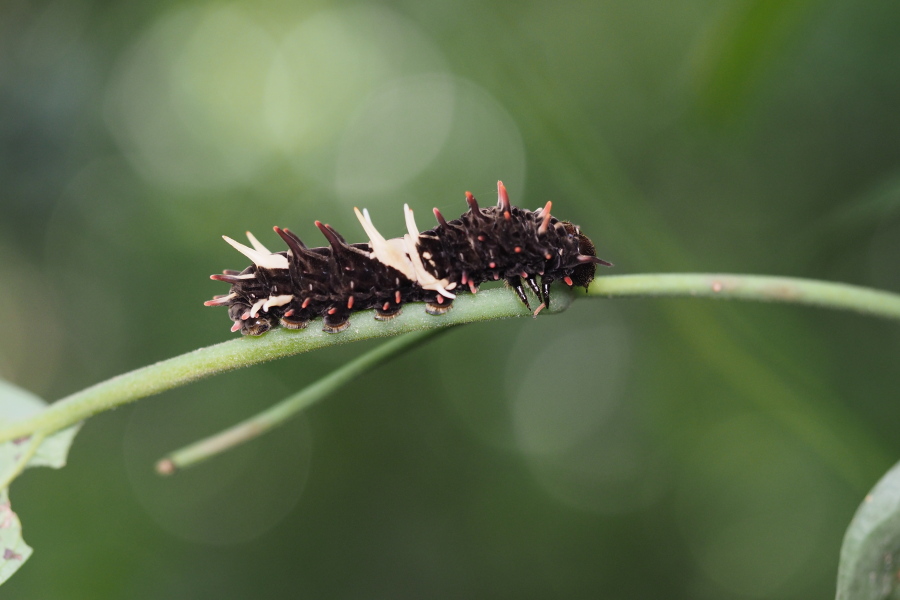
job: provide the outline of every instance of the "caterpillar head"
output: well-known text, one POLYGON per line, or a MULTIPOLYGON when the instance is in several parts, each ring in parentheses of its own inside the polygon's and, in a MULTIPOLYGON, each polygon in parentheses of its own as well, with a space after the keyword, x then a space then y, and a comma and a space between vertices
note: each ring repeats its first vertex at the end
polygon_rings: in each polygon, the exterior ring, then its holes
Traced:
MULTIPOLYGON (((580 231, 580 227, 567 221, 563 221, 566 232, 575 237, 578 241, 579 255, 595 257, 596 251, 593 242, 585 235, 580 231)), ((587 288, 594 278, 596 271, 596 264, 593 262, 586 262, 575 267, 571 276, 572 281, 574 285, 587 288)), ((610 264, 604 261, 600 264, 610 264)))

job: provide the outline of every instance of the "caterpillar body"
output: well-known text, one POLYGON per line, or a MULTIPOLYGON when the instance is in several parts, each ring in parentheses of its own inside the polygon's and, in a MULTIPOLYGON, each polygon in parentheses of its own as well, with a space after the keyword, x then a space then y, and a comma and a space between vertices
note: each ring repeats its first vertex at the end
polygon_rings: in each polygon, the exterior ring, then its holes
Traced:
POLYGON ((408 233, 401 238, 385 239, 375 228, 367 211, 354 210, 370 242, 350 244, 329 225, 315 221, 330 246, 309 248, 292 231, 275 227, 274 231, 287 243, 288 251, 271 252, 247 231, 251 248, 223 235, 225 240, 254 263, 242 271, 227 270, 210 278, 231 284, 230 292, 204 303, 208 306, 228 306, 233 332, 240 330, 245 335, 259 335, 278 325, 292 329, 305 328, 314 318, 323 317, 323 330, 333 334, 348 328, 351 313, 375 308, 375 319, 388 320, 400 314, 403 303, 425 301, 428 314, 446 314, 458 292, 476 293, 482 282, 504 280, 517 294, 526 307, 531 308, 522 283, 528 286, 541 302, 534 314, 550 304, 550 284, 555 280, 586 287, 593 280, 597 264, 611 266, 609 262, 596 257, 593 242, 574 224, 550 216, 551 202, 535 212, 512 206, 503 183, 498 181, 498 205, 481 209, 471 193, 465 192, 469 209, 457 219, 447 221, 436 207, 433 211, 439 226, 419 233, 410 207, 403 206, 408 233))

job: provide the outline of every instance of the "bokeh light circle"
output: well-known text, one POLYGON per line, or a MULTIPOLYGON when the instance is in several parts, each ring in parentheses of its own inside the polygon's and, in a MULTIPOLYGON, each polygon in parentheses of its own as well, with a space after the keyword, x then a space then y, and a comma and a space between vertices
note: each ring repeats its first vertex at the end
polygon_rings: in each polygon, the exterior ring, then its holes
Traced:
POLYGON ((265 133, 263 114, 265 78, 277 52, 277 45, 270 35, 247 14, 233 7, 210 7, 203 9, 180 9, 162 18, 142 36, 120 60, 108 84, 104 108, 107 126, 138 172, 148 179, 163 185, 193 188, 220 188, 247 182, 271 160, 272 148, 265 133))
MULTIPOLYGON (((600 319, 591 318, 592 326, 584 328, 572 326, 552 338, 524 328, 514 345, 519 348, 539 348, 526 363, 514 354, 506 372, 510 417, 516 445, 537 481, 549 496, 567 506, 581 510, 611 514, 640 510, 655 501, 668 485, 663 459, 658 454, 637 412, 625 402, 630 377, 631 335, 621 319, 606 311, 600 319)), ((578 320, 577 314, 566 314, 567 318, 578 320)), ((586 310, 572 307, 574 313, 586 310)))
POLYGON ((362 196, 391 192, 401 187, 434 161, 449 135, 453 121, 455 91, 452 79, 442 76, 422 76, 394 81, 368 99, 349 124, 341 141, 336 168, 336 185, 339 196, 362 196))
MULTIPOLYGON (((306 161, 309 153, 328 151, 338 140, 347 122, 367 97, 385 83, 400 77, 445 71, 445 59, 437 48, 412 21, 389 8, 365 6, 325 9, 301 21, 287 32, 280 42, 278 55, 267 76, 265 118, 273 139, 296 161, 306 161)), ((304 163, 298 162, 297 167, 304 171, 304 163)))
POLYGON ((515 365, 515 379, 508 380, 513 388, 510 410, 519 449, 527 455, 547 456, 564 453, 596 433, 614 413, 622 400, 628 356, 628 336, 619 325, 607 323, 600 326, 589 327, 548 340, 528 365, 515 365))

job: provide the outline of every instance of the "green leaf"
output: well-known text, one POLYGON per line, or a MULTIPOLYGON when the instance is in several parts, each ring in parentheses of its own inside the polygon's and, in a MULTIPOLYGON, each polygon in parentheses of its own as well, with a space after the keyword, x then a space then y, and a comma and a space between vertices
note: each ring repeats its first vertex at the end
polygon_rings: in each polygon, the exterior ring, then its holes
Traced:
POLYGON ((12 511, 7 490, 0 490, 0 585, 4 582, 18 570, 31 555, 32 550, 23 540, 21 534, 21 525, 16 514, 12 511))
MULTIPOLYGON (((65 465, 69 447, 81 425, 77 424, 50 436, 37 433, 0 444, 0 584, 5 581, 20 568, 32 553, 32 549, 24 542, 21 532, 21 525, 16 513, 12 511, 8 495, 8 486, 25 468, 35 466, 47 466, 59 468, 65 465)), ((29 417, 46 409, 47 404, 37 396, 0 379, 0 426, 29 417)))
POLYGON ((897 463, 874 487, 857 511, 845 535, 841 552, 837 583, 837 600, 866 600, 900 598, 900 527, 900 463, 897 463))
MULTIPOLYGON (((5 489, 26 467, 45 466, 60 468, 65 465, 69 448, 81 425, 80 423, 46 437, 35 435, 16 439, 0 444, 0 489, 5 489)), ((30 417, 47 408, 47 403, 29 392, 0 379, 0 426, 30 417)))

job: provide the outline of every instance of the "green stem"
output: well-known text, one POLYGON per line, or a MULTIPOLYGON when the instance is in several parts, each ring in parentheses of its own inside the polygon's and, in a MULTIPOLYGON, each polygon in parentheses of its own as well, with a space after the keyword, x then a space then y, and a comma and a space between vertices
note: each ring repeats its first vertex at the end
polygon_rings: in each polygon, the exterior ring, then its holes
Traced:
POLYGON ((291 417, 363 374, 415 347, 434 336, 448 330, 444 328, 413 332, 391 340, 360 356, 300 391, 266 410, 219 433, 201 440, 171 453, 157 463, 157 472, 167 475, 178 469, 188 467, 254 438, 285 422, 291 417))
MULTIPOLYGON (((387 323, 378 322, 366 317, 366 313, 356 314, 348 331, 334 335, 315 330, 293 331, 278 329, 258 338, 247 337, 204 348, 118 376, 62 399, 35 416, 0 429, 0 443, 39 432, 47 435, 70 426, 97 413, 219 373, 328 346, 472 322, 532 315, 509 290, 496 289, 479 292, 476 296, 460 295, 447 315, 435 318, 411 305, 402 315, 387 323)), ((594 281, 587 292, 590 296, 618 297, 651 296, 700 296, 795 303, 850 310, 892 319, 900 319, 900 295, 856 286, 792 278, 737 275, 691 274, 605 276, 594 281)), ((566 309, 574 296, 557 287, 550 312, 559 312, 566 309)))
MULTIPOLYGON (((408 305, 399 316, 387 322, 374 321, 371 310, 354 315, 350 328, 338 334, 329 334, 312 327, 301 331, 277 329, 259 337, 245 337, 203 348, 109 379, 58 401, 32 417, 0 428, 0 443, 38 432, 49 434, 67 427, 100 412, 220 373, 325 347, 358 341, 481 321, 531 315, 512 292, 504 289, 481 290, 477 295, 461 295, 447 314, 437 317, 426 314, 421 305, 408 305)), ((570 305, 574 295, 562 289, 555 291, 551 310, 543 312, 561 312, 570 305)))
POLYGON ((893 293, 852 285, 797 278, 725 274, 647 274, 634 275, 606 276, 595 280, 589 287, 588 295, 607 297, 650 297, 665 296, 702 297, 766 301, 801 304, 853 311, 885 318, 900 320, 900 294, 893 293))

